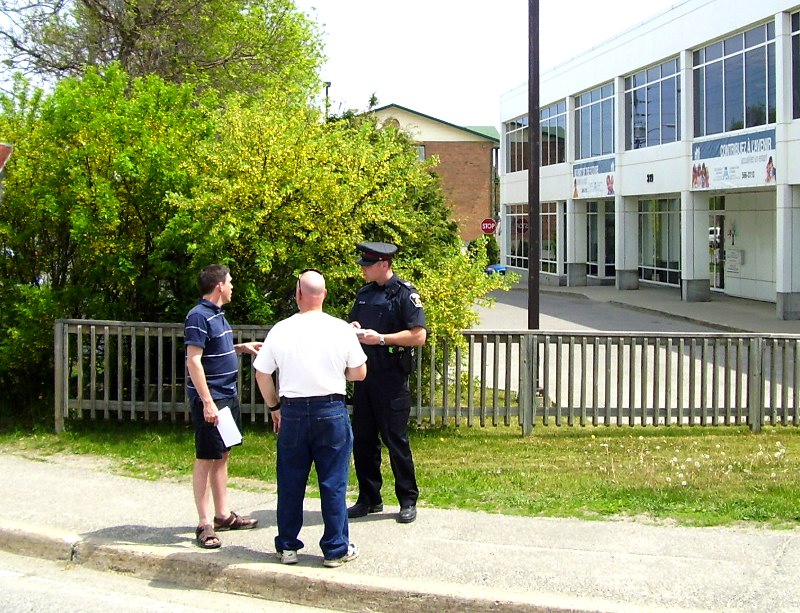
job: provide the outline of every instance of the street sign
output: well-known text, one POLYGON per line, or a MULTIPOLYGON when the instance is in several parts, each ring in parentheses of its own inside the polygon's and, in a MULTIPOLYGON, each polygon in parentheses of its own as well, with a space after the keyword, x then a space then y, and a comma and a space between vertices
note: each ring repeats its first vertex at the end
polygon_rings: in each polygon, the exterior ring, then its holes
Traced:
POLYGON ((12 146, 8 144, 0 142, 0 172, 2 172, 6 162, 10 156, 13 150, 12 146))
POLYGON ((481 223, 481 229, 484 234, 493 234, 495 231, 497 226, 497 222, 491 218, 485 218, 481 223))

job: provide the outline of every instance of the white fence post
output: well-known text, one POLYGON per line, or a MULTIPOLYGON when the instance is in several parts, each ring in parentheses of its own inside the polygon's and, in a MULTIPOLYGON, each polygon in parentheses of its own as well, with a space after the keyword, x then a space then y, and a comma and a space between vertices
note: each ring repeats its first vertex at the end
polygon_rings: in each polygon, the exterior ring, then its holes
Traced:
POLYGON ((66 367, 64 357, 64 346, 65 338, 64 329, 67 325, 60 320, 56 320, 54 327, 54 367, 55 371, 54 406, 54 422, 56 434, 64 431, 64 414, 65 396, 64 389, 66 373, 65 372, 66 367))
POLYGON ((538 370, 537 351, 536 353, 537 344, 536 337, 529 334, 523 334, 520 339, 521 369, 521 384, 519 394, 519 403, 520 419, 524 437, 532 434, 536 412, 538 370))

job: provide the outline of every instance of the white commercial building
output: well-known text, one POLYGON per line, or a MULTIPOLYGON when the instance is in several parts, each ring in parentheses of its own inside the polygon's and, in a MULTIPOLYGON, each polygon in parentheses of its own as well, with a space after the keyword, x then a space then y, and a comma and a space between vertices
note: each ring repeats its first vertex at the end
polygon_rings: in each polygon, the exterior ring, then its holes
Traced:
MULTIPOLYGON (((541 75, 539 124, 541 143, 540 195, 541 211, 540 283, 561 285, 614 284, 619 291, 637 289, 641 283, 673 285, 686 301, 707 301, 715 291, 744 298, 775 302, 779 319, 800 319, 800 3, 775 0, 688 0, 541 75)), ((501 97, 501 241, 504 264, 515 270, 528 269, 528 166, 531 155, 528 110, 528 88, 527 83, 501 97)))

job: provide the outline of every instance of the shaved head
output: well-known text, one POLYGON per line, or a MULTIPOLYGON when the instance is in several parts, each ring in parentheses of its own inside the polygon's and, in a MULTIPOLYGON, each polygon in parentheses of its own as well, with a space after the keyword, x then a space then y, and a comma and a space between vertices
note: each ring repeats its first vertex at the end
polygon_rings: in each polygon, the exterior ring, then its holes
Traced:
POLYGON ((326 289, 324 277, 318 271, 307 271, 300 275, 299 280, 302 292, 311 296, 317 296, 324 295, 326 289))
POLYGON ((299 275, 297 284, 296 299, 301 312, 312 310, 321 310, 322 306, 327 294, 325 280, 322 274, 315 270, 306 270, 299 275))

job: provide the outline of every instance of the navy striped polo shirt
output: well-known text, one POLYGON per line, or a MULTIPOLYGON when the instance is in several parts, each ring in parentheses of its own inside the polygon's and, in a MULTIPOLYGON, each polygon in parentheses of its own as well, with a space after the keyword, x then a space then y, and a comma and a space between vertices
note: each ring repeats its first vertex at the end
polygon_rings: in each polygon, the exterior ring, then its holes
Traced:
MULTIPOLYGON (((202 299, 186 316, 184 330, 184 344, 203 347, 202 363, 209 391, 214 399, 237 397, 237 379, 239 367, 238 359, 234 346, 232 330, 221 308, 206 299, 202 299)), ((189 401, 194 400, 199 395, 188 375, 186 386, 189 401)))

